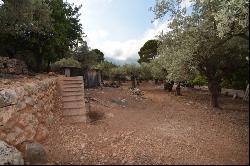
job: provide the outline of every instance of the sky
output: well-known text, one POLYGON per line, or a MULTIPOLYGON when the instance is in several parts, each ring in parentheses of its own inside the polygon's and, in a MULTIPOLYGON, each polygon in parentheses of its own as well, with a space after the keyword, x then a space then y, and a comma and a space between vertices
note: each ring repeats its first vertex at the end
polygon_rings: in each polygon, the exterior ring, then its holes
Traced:
MULTIPOLYGON (((138 52, 147 40, 153 39, 163 30, 165 32, 169 30, 167 27, 169 21, 156 21, 152 22, 154 19, 154 13, 148 9, 154 6, 156 0, 67 0, 67 2, 72 3, 76 5, 82 5, 81 12, 80 21, 83 26, 83 30, 87 36, 85 39, 87 41, 88 45, 92 49, 96 48, 100 50, 104 53, 106 59, 118 64, 132 63, 136 63, 139 58, 138 52)), ((184 4, 188 6, 188 1, 184 4)))

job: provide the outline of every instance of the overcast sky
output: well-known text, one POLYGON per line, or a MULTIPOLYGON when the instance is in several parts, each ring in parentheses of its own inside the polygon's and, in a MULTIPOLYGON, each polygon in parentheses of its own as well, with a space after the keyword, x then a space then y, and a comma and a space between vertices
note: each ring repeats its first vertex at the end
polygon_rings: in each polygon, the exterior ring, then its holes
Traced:
POLYGON ((149 8, 153 6, 156 0, 66 0, 70 3, 78 5, 82 4, 81 15, 81 22, 83 26, 83 29, 87 36, 86 40, 88 44, 92 49, 96 48, 101 50, 105 54, 105 58, 111 60, 115 62, 123 63, 127 63, 136 62, 139 57, 138 52, 143 45, 147 40, 152 39, 163 30, 166 31, 167 29, 167 22, 161 21, 163 22, 156 21, 153 23, 150 22, 153 20, 154 16, 153 12, 149 11, 149 8))

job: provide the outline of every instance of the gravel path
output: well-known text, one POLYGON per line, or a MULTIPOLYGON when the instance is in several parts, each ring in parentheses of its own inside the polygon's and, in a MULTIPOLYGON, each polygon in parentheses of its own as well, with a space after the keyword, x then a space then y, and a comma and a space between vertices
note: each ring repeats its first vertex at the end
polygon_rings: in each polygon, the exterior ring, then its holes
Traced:
MULTIPOLYGON (((103 102, 99 103, 94 101, 90 102, 90 115, 93 121, 89 124, 64 124, 60 109, 54 113, 55 117, 55 122, 49 126, 50 134, 44 145, 49 157, 49 164, 249 164, 249 117, 247 104, 240 101, 229 98, 223 99, 222 106, 224 109, 219 112, 212 111, 208 104, 209 100, 207 95, 197 91, 187 92, 183 92, 183 96, 177 97, 170 93, 165 92, 158 87, 148 83, 143 83, 139 88, 143 90, 145 98, 131 96, 126 85, 118 89, 110 88, 86 90, 86 96, 90 96, 103 102)), ((85 107, 89 108, 88 103, 85 107)))

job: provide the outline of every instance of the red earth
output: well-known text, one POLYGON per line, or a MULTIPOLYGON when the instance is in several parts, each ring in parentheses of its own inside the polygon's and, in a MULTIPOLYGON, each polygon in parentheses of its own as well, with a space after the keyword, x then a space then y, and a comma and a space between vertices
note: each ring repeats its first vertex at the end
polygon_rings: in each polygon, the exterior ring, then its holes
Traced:
POLYGON ((249 110, 248 103, 244 102, 240 99, 234 100, 230 97, 221 96, 220 100, 221 110, 213 110, 209 104, 209 94, 205 91, 191 90, 187 89, 182 92, 182 96, 175 96, 173 91, 170 93, 163 90, 162 86, 156 86, 152 83, 144 82, 138 88, 144 92, 143 97, 131 95, 128 88, 128 82, 119 88, 102 88, 85 90, 85 96, 91 97, 96 100, 89 103, 91 104, 86 103, 86 107, 92 120, 89 124, 69 124, 65 122, 60 111, 60 99, 57 108, 54 113, 54 122, 48 126, 50 133, 47 141, 43 143, 49 158, 49 164, 196 164, 249 164, 249 110))

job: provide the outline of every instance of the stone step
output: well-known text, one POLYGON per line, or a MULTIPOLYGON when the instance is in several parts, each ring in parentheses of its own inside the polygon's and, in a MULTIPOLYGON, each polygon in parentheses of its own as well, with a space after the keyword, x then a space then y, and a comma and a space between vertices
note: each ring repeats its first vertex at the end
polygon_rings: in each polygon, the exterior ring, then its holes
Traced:
POLYGON ((66 77, 61 80, 66 81, 79 81, 77 80, 82 81, 83 81, 83 77, 81 76, 77 77, 66 77))
POLYGON ((86 115, 86 113, 85 109, 64 109, 63 112, 63 116, 81 116, 79 115, 84 116, 86 115))
POLYGON ((83 109, 81 108, 85 109, 85 104, 82 100, 81 102, 75 101, 77 102, 64 102, 63 105, 63 109, 83 109))
POLYGON ((83 82, 81 81, 74 81, 70 82, 63 82, 63 86, 68 85, 79 85, 83 86, 83 82))
POLYGON ((83 97, 84 96, 83 92, 64 92, 62 96, 64 98, 65 97, 78 96, 82 96, 83 97))
POLYGON ((63 89, 63 92, 67 92, 65 93, 70 92, 79 92, 83 93, 83 89, 81 88, 77 88, 71 89, 72 88, 68 89, 63 89))
POLYGON ((83 84, 70 84, 66 85, 64 85, 61 87, 65 89, 66 88, 84 88, 83 84))
POLYGON ((65 83, 76 82, 83 82, 83 80, 79 80, 75 79, 76 80, 63 80, 61 81, 65 83))
POLYGON ((65 122, 68 123, 74 124, 75 123, 86 123, 87 122, 87 118, 88 117, 84 116, 80 115, 82 116, 71 116, 65 117, 65 122))
POLYGON ((68 97, 63 97, 62 100, 63 102, 67 102, 80 101, 84 101, 84 97, 82 96, 66 96, 68 97))

